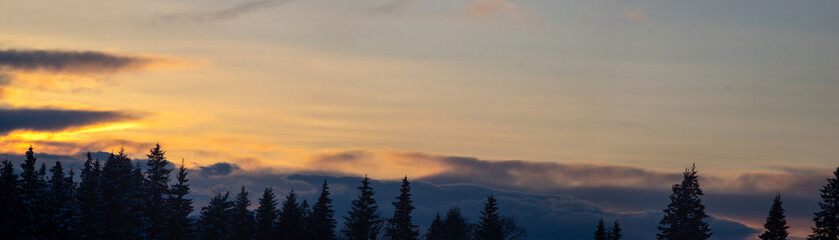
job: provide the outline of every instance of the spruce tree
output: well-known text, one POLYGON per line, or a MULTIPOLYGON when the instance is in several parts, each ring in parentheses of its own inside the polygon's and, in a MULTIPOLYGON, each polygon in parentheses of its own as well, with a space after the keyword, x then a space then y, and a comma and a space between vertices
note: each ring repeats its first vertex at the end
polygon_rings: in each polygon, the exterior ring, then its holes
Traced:
POLYGON ((105 239, 105 232, 104 211, 102 207, 104 203, 101 184, 102 179, 100 161, 91 159, 91 155, 88 151, 86 161, 81 173, 81 181, 75 194, 76 196, 75 223, 78 227, 70 235, 77 239, 105 239))
POLYGON ((169 213, 166 219, 167 237, 172 240, 181 239, 195 239, 197 232, 195 228, 193 220, 187 216, 193 211, 192 200, 185 197, 190 191, 187 177, 188 173, 182 160, 176 176, 177 183, 176 183, 170 187, 169 194, 167 198, 168 209, 169 213))
POLYGON ((448 240, 472 240, 473 225, 469 223, 468 219, 463 216, 459 207, 453 207, 448 210, 446 215, 442 221, 442 231, 443 239, 448 240))
POLYGON ((74 183, 73 184, 72 178, 65 176, 63 168, 60 161, 57 161, 54 166, 50 168, 51 176, 48 181, 49 189, 49 194, 47 198, 49 209, 49 224, 47 229, 44 229, 49 237, 53 239, 59 239, 68 236, 68 230, 65 225, 70 222, 72 215, 68 215, 68 209, 73 207, 72 203, 74 183))
POLYGON ((311 240, 336 240, 335 232, 335 228, 337 224, 336 220, 334 218, 334 212, 331 199, 329 197, 329 188, 326 180, 323 181, 321 194, 313 207, 311 215, 309 219, 309 231, 311 240))
POLYGON ((361 182, 363 185, 357 188, 361 191, 357 199, 352 201, 351 209, 345 219, 344 228, 342 231, 348 240, 374 240, 378 239, 382 221, 379 215, 376 200, 373 198, 374 192, 370 184, 370 179, 366 176, 361 182))
POLYGON ((411 213, 415 208, 411 199, 410 184, 406 176, 402 180, 402 185, 400 191, 400 195, 396 197, 396 201, 392 203, 395 208, 394 213, 392 218, 388 219, 388 226, 385 232, 385 236, 390 239, 397 240, 417 240, 419 236, 418 227, 412 223, 412 218, 411 213))
POLYGON ((302 228, 306 236, 306 240, 311 238, 311 225, 310 221, 312 213, 310 206, 307 200, 303 200, 303 201, 300 205, 300 209, 302 217, 302 228))
POLYGON ((277 202, 272 188, 268 187, 264 191, 262 196, 259 200, 259 205, 255 211, 255 215, 256 229, 254 234, 255 240, 263 240, 274 239, 273 232, 274 234, 274 223, 277 217, 277 202))
POLYGON ((819 203, 821 210, 815 213, 813 220, 816 226, 811 228, 813 233, 807 238, 810 240, 835 240, 839 239, 839 167, 833 173, 835 177, 827 179, 827 184, 823 186, 820 190, 821 201, 819 203))
POLYGON ((594 240, 608 240, 607 231, 605 227, 603 219, 600 219, 598 222, 597 226, 596 224, 596 229, 594 233, 594 240))
POLYGON ((147 185, 144 184, 145 180, 140 162, 136 162, 131 169, 128 188, 124 189, 127 191, 128 221, 126 228, 130 235, 128 239, 144 239, 149 238, 149 233, 145 230, 150 229, 149 220, 146 207, 149 199, 146 197, 147 189, 147 185))
POLYGON ((608 239, 611 240, 619 240, 622 238, 622 234, 621 232, 622 230, 617 220, 615 222, 614 220, 613 226, 611 229, 608 233, 608 239))
POLYGON ((482 215, 479 220, 475 234, 475 240, 504 240, 505 237, 502 229, 501 220, 498 210, 497 202, 493 195, 489 195, 487 198, 487 202, 485 205, 484 210, 481 211, 482 215))
POLYGON ((697 172, 694 165, 683 173, 683 181, 679 184, 675 184, 672 188, 673 193, 669 197, 671 202, 664 211, 664 216, 658 228, 660 232, 657 234, 658 240, 702 240, 710 238, 712 234, 710 230, 709 225, 705 220, 709 216, 704 213, 705 208, 700 199, 703 193, 699 186, 697 172))
POLYGON ((232 220, 232 225, 233 239, 238 240, 249 240, 253 238, 253 230, 255 226, 254 215, 248 208, 251 204, 248 198, 248 193, 243 185, 241 188, 240 192, 235 199, 232 220))
POLYGON ((437 213, 435 217, 432 221, 429 227, 424 236, 425 236, 425 240, 444 240, 445 238, 443 226, 443 222, 441 218, 439 213, 437 213))
POLYGON ((205 240, 224 240, 232 238, 232 234, 230 221, 233 208, 233 202, 229 201, 229 191, 223 194, 217 192, 207 205, 207 206, 202 207, 198 223, 200 235, 200 239, 205 240))
POLYGON ((68 200, 61 208, 55 218, 59 228, 63 232, 59 233, 59 239, 69 239, 75 236, 78 227, 76 212, 77 214, 78 201, 76 197, 76 192, 78 188, 78 184, 73 181, 75 177, 75 171, 71 168, 68 173, 68 175, 65 180, 69 186, 68 190, 69 196, 68 200))
POLYGON ((22 170, 21 174, 20 189, 20 198, 22 202, 22 215, 20 228, 22 236, 30 236, 34 239, 43 239, 47 238, 47 233, 43 230, 48 228, 48 223, 50 219, 48 201, 47 203, 48 186, 45 179, 46 171, 44 163, 39 170, 35 170, 36 159, 31 145, 26 153, 26 159, 21 165, 22 170))
POLYGON ((277 238, 281 240, 292 240, 303 239, 306 235, 303 224, 303 213, 301 207, 297 202, 297 196, 293 190, 291 190, 286 197, 282 204, 277 221, 276 226, 277 233, 276 234, 277 238))
POLYGON ((171 170, 168 166, 169 163, 165 156, 165 151, 161 150, 161 146, 158 142, 154 148, 150 149, 149 154, 147 154, 148 160, 146 163, 147 167, 146 176, 144 182, 146 194, 145 208, 145 212, 148 223, 148 227, 146 230, 150 239, 166 239, 166 219, 168 215, 166 203, 169 189, 168 183, 171 170))
POLYGON ((132 174, 134 170, 130 159, 122 148, 116 155, 112 153, 105 162, 102 168, 102 194, 104 202, 102 206, 104 213, 103 217, 105 226, 105 237, 111 239, 136 238, 132 229, 135 226, 127 226, 133 223, 132 215, 133 193, 134 183, 132 174))
POLYGON ((786 240, 789 234, 787 230, 788 230, 787 222, 785 218, 784 211, 782 206, 781 196, 779 192, 774 199, 768 215, 766 219, 766 223, 764 224, 765 232, 759 235, 759 238, 763 240, 786 240))
POLYGON ((20 196, 18 175, 14 172, 14 165, 7 159, 2 162, 2 168, 0 168, 0 217, 0 226, 5 226, 0 228, 0 239, 11 239, 15 236, 19 236, 21 227, 23 211, 21 207, 22 203, 20 196))

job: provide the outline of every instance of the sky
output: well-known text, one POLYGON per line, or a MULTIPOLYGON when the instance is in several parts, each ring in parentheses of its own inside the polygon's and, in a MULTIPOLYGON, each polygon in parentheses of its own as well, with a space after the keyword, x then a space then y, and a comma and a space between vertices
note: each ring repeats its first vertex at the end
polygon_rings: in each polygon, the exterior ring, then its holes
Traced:
POLYGON ((407 176, 432 184, 472 184, 524 194, 573 196, 612 213, 661 211, 671 184, 676 183, 683 168, 697 164, 710 214, 759 229, 774 195, 780 191, 786 200, 794 236, 805 237, 817 202, 818 189, 837 167, 839 123, 839 27, 838 2, 821 0, 804 3, 774 0, 665 2, 661 1, 432 0, 236 0, 128 1, 116 0, 40 1, 10 0, 0 2, 0 151, 17 156, 32 144, 39 153, 67 156, 69 162, 84 152, 111 152, 122 147, 138 159, 157 141, 163 145, 171 162, 183 159, 193 169, 225 163, 236 165, 238 173, 288 175, 303 173, 356 177, 366 174, 383 182, 407 176), (622 193, 618 199, 605 193, 622 193))

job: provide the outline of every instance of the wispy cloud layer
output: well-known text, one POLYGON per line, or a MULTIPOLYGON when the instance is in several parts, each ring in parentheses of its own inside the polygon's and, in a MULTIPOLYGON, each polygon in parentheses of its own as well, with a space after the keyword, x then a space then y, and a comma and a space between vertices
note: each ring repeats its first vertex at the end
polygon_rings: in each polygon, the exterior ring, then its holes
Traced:
POLYGON ((231 19, 256 10, 274 7, 291 1, 293 0, 247 0, 227 8, 210 11, 196 11, 177 14, 166 15, 158 17, 158 21, 166 23, 201 23, 225 20, 231 19))
POLYGON ((69 110, 65 109, 0 109, 0 125, 0 135, 16 130, 47 131, 57 131, 72 128, 98 124, 136 119, 137 118, 127 113, 112 111, 69 110))
POLYGON ((125 70, 137 69, 149 65, 156 60, 146 57, 113 54, 109 53, 94 51, 75 51, 53 50, 11 49, 5 50, 0 50, 0 69, 31 72, 34 71, 41 71, 53 73, 73 73, 78 74, 101 73, 110 73, 125 70))

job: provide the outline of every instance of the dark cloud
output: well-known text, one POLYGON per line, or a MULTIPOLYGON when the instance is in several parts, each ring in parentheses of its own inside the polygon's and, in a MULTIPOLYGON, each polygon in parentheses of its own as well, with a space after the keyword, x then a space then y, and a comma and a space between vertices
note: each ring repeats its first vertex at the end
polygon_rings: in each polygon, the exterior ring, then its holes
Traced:
MULTIPOLYGON (((11 70, 26 71, 43 71, 55 73, 74 73, 78 74, 99 73, 107 73, 137 68, 153 62, 153 59, 142 57, 117 55, 108 53, 93 51, 74 51, 52 50, 30 50, 8 49, 6 50, 0 50, 0 67, 11 70)), ((4 77, 0 73, 0 83, 4 79, 8 83, 8 76, 4 77)))
POLYGON ((291 1, 292 0, 247 0, 228 8, 205 12, 195 12, 176 14, 161 16, 156 20, 166 23, 200 23, 232 19, 255 10, 274 7, 291 1))
MULTIPOLYGON (((682 180, 680 171, 664 172, 634 167, 603 164, 540 162, 513 160, 491 161, 468 157, 439 155, 413 152, 390 152, 382 154, 370 151, 353 150, 322 155, 313 160, 328 172, 349 174, 345 169, 353 165, 373 166, 385 164, 403 169, 410 169, 401 166, 443 166, 441 172, 417 179, 439 185, 466 183, 482 184, 497 189, 533 194, 566 195, 586 200, 608 210, 624 212, 659 212, 667 203, 672 185, 682 180)), ((754 226, 762 224, 775 193, 782 192, 788 217, 795 223, 794 229, 806 229, 808 220, 818 208, 818 190, 831 175, 831 169, 804 168, 792 166, 776 166, 774 172, 744 172, 736 175, 720 176, 704 172, 699 165, 701 185, 706 194, 703 198, 709 213, 715 216, 746 221, 754 226)))
MULTIPOLYGON (((619 220, 623 226, 626 240, 655 239, 656 228, 661 217, 660 210, 647 212, 623 213, 604 210, 595 203, 566 195, 540 194, 529 194, 497 189, 475 184, 433 184, 417 180, 411 183, 414 205, 414 222, 420 226, 421 232, 426 229, 436 213, 445 211, 452 206, 459 206, 467 218, 473 223, 477 221, 487 195, 494 194, 499 201, 500 211, 503 215, 516 216, 520 225, 528 230, 530 239, 589 239, 597 221, 602 217, 608 221, 619 220)), ((324 180, 328 181, 339 226, 350 207, 351 201, 357 197, 360 178, 354 177, 340 177, 320 175, 278 175, 261 172, 240 171, 236 174, 208 177, 199 175, 191 177, 191 184, 196 210, 205 205, 214 191, 238 191, 239 187, 244 185, 251 193, 251 201, 255 202, 265 187, 273 187, 279 199, 292 189, 299 194, 300 200, 307 200, 312 204, 318 197, 320 185, 324 180)), ((393 207, 390 203, 399 193, 400 181, 382 181, 372 180, 371 185, 375 191, 374 197, 379 203, 379 208, 383 217, 389 217, 393 211, 393 207)), ((715 218, 710 221, 716 239, 747 239, 756 232, 740 223, 715 218)))
POLYGON ((135 117, 125 113, 112 111, 67 110, 63 109, 0 109, 0 134, 4 134, 14 130, 54 131, 57 131, 71 128, 103 123, 121 121, 135 119, 135 117))
POLYGON ((225 162, 220 162, 209 166, 199 166, 199 172, 202 176, 206 177, 217 176, 225 176, 231 174, 234 170, 238 170, 241 168, 237 165, 225 162))

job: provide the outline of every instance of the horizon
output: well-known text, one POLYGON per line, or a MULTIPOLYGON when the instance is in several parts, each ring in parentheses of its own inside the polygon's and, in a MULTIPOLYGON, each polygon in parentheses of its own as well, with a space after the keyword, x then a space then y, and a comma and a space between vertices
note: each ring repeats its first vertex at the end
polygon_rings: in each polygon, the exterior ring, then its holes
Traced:
MULTIPOLYGON (((839 2, 824 0, 802 3, 751 0, 735 3, 717 0, 700 2, 492 0, 364 0, 335 2, 322 0, 234 0, 134 1, 79 0, 74 2, 13 0, 0 2, 0 151, 18 164, 29 145, 48 166, 58 159, 78 167, 87 151, 101 155, 122 148, 134 159, 143 159, 156 142, 162 144, 171 163, 185 162, 194 171, 224 165, 231 174, 198 180, 244 182, 266 175, 369 176, 388 183, 404 176, 439 187, 448 184, 471 184, 533 196, 564 196, 593 205, 602 215, 660 214, 683 169, 696 164, 709 216, 761 230, 776 192, 782 194, 792 237, 804 238, 811 233, 813 215, 819 208, 819 190, 839 165, 839 106, 839 49, 834 46, 838 39, 839 2)), ((548 204, 530 211, 548 211, 548 204)))

